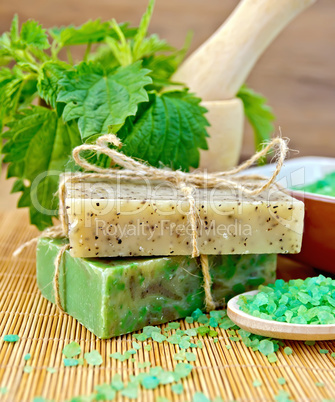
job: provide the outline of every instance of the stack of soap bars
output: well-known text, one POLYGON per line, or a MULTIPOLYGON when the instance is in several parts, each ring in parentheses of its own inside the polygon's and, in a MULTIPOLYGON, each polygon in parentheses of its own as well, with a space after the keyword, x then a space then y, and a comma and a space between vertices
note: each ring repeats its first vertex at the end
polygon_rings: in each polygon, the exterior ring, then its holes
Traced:
MULTIPOLYGON (((205 297, 200 259, 191 257, 193 233, 190 227, 190 203, 182 191, 166 183, 145 184, 119 183, 106 181, 80 180, 77 175, 75 181, 67 180, 62 213, 68 228, 68 239, 40 238, 37 249, 37 281, 42 294, 51 302, 55 302, 54 283, 55 268, 54 261, 62 247, 69 243, 69 249, 62 254, 57 285, 59 299, 64 310, 100 338, 107 338, 141 329, 147 325, 155 325, 188 316, 197 308, 205 309, 205 297)), ((208 255, 209 269, 212 280, 211 293, 217 306, 222 307, 232 296, 275 280, 276 253, 296 253, 300 251, 303 227, 304 204, 283 193, 274 186, 257 196, 245 196, 234 190, 220 189, 196 189, 193 195, 196 208, 197 247, 200 253, 208 255)))

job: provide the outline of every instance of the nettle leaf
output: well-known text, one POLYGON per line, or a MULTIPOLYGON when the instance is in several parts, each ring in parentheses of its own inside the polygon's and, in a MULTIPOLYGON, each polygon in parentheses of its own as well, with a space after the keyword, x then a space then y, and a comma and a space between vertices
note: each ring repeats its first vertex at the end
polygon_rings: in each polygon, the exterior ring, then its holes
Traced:
POLYGON ((105 70, 100 65, 96 65, 91 62, 87 63, 83 62, 78 65, 74 71, 68 71, 65 78, 60 82, 62 88, 56 101, 66 103, 63 114, 63 118, 65 122, 78 118, 78 126, 82 139, 86 139, 92 135, 108 132, 108 127, 112 125, 122 125, 127 117, 136 114, 139 103, 144 102, 148 100, 148 95, 144 87, 152 82, 151 78, 147 76, 150 70, 142 69, 140 61, 131 65, 111 70, 105 70))
POLYGON ((271 135, 274 130, 274 126, 273 122, 275 118, 271 108, 266 104, 267 100, 264 96, 256 92, 244 85, 242 86, 237 95, 242 101, 244 105, 245 114, 254 130, 255 140, 255 145, 256 149, 260 149, 262 144, 270 139, 271 135))
MULTIPOLYGON (((51 28, 49 31, 50 35, 59 43, 64 46, 80 45, 90 43, 97 43, 101 42, 108 36, 116 37, 114 31, 111 27, 110 22, 103 22, 99 19, 93 21, 91 20, 82 25, 78 27, 71 26, 58 28, 59 27, 51 28)), ((136 30, 132 28, 129 28, 127 23, 119 25, 126 37, 135 35, 136 30)))
POLYGON ((190 167, 198 168, 199 162, 199 149, 207 149, 207 144, 206 137, 208 136, 206 128, 209 124, 205 117, 206 109, 200 106, 200 99, 185 90, 183 91, 166 92, 161 94, 151 93, 149 103, 142 105, 137 116, 133 119, 128 120, 118 133, 123 143, 122 151, 126 154, 148 161, 152 166, 159 166, 164 165, 176 169, 180 169, 188 171, 190 167))
POLYGON ((18 190, 19 184, 15 184, 15 191, 24 191, 17 207, 29 207, 31 223, 36 225, 41 231, 52 224, 52 217, 57 215, 58 200, 54 195, 57 190, 59 175, 65 168, 70 169, 75 168, 69 162, 72 149, 81 143, 79 132, 75 123, 65 123, 57 116, 56 112, 43 107, 33 106, 32 109, 27 109, 16 115, 14 120, 9 124, 9 130, 5 133, 8 140, 4 146, 3 151, 5 156, 4 161, 9 163, 8 177, 18 177, 21 182, 27 181, 31 184, 25 186, 23 190, 18 190))
POLYGON ((42 28, 42 26, 37 22, 33 20, 29 20, 22 24, 20 36, 20 41, 24 44, 28 46, 33 46, 41 50, 49 48, 50 46, 46 32, 46 30, 42 28))
POLYGON ((0 72, 0 133, 1 133, 3 125, 7 123, 11 119, 12 115, 16 112, 19 102, 24 81, 24 77, 22 73, 17 69, 11 70, 7 68, 3 68, 0 72))
POLYGON ((65 73, 70 67, 69 65, 63 62, 59 61, 49 61, 44 63, 40 69, 38 79, 38 87, 37 85, 39 96, 48 104, 55 108, 56 104, 56 100, 60 90, 60 80, 65 77, 65 73))

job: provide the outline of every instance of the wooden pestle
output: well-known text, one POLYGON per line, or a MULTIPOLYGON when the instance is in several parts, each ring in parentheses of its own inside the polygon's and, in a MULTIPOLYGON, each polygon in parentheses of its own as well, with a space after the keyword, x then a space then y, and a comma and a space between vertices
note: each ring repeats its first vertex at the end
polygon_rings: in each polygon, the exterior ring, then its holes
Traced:
POLYGON ((235 98, 236 94, 260 56, 271 42, 292 19, 317 0, 242 0, 231 15, 219 29, 191 55, 187 58, 173 77, 176 82, 185 82, 190 89, 203 99, 202 105, 208 109, 207 117, 211 125, 208 130, 210 137, 208 141, 209 151, 201 151, 200 168, 210 171, 217 171, 226 170, 238 164, 243 138, 244 116, 243 105, 240 99, 235 98))
POLYGON ((230 16, 220 28, 192 54, 184 62, 174 76, 175 81, 184 82, 189 86, 191 91, 201 97, 204 101, 230 99, 234 97, 261 55, 270 43, 291 20, 316 0, 242 0, 230 16))

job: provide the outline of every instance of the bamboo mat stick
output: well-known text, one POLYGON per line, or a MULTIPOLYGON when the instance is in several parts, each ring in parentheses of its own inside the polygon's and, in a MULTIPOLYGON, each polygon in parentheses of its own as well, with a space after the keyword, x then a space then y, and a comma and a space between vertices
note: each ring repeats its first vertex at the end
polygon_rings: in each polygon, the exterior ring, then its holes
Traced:
MULTIPOLYGON (((57 401, 64 401, 76 396, 89 394, 94 391, 95 386, 110 381, 115 373, 121 374, 123 381, 127 382, 130 375, 136 375, 144 371, 148 372, 150 368, 138 369, 138 362, 151 362, 152 367, 161 366, 166 370, 173 370, 178 362, 172 358, 180 350, 178 346, 166 342, 158 343, 149 339, 141 344, 141 349, 133 356, 136 361, 127 360, 123 362, 110 358, 109 354, 117 352, 123 353, 132 348, 132 341, 137 340, 130 334, 109 340, 100 340, 80 325, 77 321, 65 314, 59 312, 56 307, 41 297, 36 284, 34 248, 26 249, 20 257, 12 259, 11 254, 18 245, 36 235, 36 230, 21 222, 27 222, 24 210, 0 215, 0 387, 8 387, 8 393, 0 397, 0 401, 17 402, 30 402, 36 395, 57 401), (84 366, 64 367, 62 349, 72 341, 78 342, 82 351, 78 357, 83 358, 85 353, 97 349, 103 357, 103 365, 94 367, 84 362, 84 366), (3 342, 3 334, 17 333, 20 337, 20 341, 16 343, 3 342), (25 366, 32 366, 32 372, 26 374, 23 370, 25 366), (23 357, 29 352, 32 358, 26 362, 23 357), (144 345, 151 345, 152 349, 148 351, 144 349, 144 345), (48 372, 47 368, 53 368, 55 373, 48 372)), ((285 346, 290 346, 294 352, 288 357, 281 347, 277 354, 278 361, 271 365, 265 356, 248 348, 241 342, 230 341, 228 332, 216 328, 218 341, 214 343, 213 338, 206 336, 192 339, 195 343, 198 338, 203 342, 203 348, 194 348, 190 350, 198 357, 192 364, 194 368, 189 376, 181 380, 185 391, 180 395, 173 393, 170 385, 161 386, 153 391, 140 389, 138 401, 155 402, 158 396, 163 396, 174 402, 191 401, 195 392, 202 392, 212 399, 220 395, 225 400, 258 401, 271 401, 280 390, 286 390, 293 400, 300 401, 312 400, 318 401, 335 398, 335 385, 334 380, 335 360, 331 355, 335 350, 335 344, 331 342, 320 342, 312 346, 307 346, 302 342, 285 341, 285 346), (286 384, 282 385, 277 382, 279 377, 286 378, 286 384), (262 385, 256 388, 252 385, 255 380, 261 381, 262 385), (319 349, 329 349, 329 354, 320 354, 319 349), (231 350, 226 349, 226 345, 231 345, 231 350)), ((182 330, 199 327, 199 323, 191 324, 180 320, 182 330)), ((116 401, 124 402, 130 400, 118 394, 116 401)))

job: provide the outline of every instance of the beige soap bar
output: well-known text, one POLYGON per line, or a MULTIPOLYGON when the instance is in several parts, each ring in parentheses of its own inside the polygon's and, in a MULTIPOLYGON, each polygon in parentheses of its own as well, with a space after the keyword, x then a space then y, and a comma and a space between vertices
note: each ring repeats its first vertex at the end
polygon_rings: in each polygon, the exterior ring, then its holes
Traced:
MULTIPOLYGON (((72 257, 145 256, 192 255, 192 230, 189 220, 190 204, 182 192, 170 183, 146 184, 98 182, 85 180, 76 183, 66 182, 65 212, 72 257)), ((195 200, 197 220, 197 245, 200 253, 216 255, 221 254, 294 253, 300 252, 303 228, 304 204, 273 187, 257 196, 247 196, 240 194, 235 190, 219 189, 195 189, 193 196, 195 200)))

